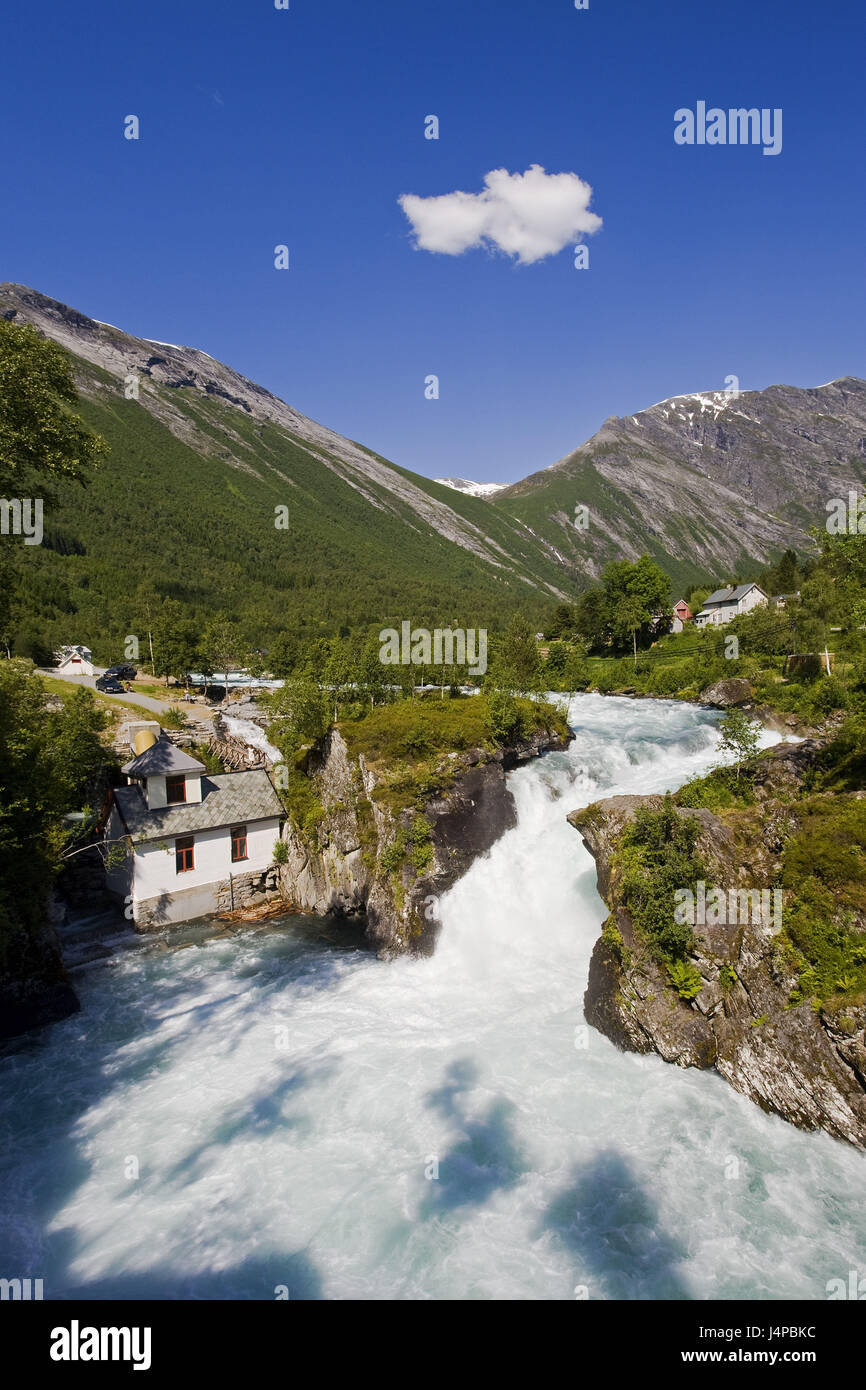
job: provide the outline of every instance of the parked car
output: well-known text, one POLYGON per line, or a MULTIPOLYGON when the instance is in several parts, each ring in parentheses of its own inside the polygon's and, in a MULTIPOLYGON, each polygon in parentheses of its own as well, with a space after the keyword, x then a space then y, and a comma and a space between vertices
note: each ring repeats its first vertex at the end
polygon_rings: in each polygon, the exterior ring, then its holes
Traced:
POLYGON ((124 693, 124 688, 120 681, 108 673, 96 679, 95 688, 102 693, 119 694, 124 693))
POLYGON ((121 663, 107 669, 105 673, 105 677, 113 677, 119 680, 135 680, 137 676, 137 670, 133 665, 126 663, 121 663))

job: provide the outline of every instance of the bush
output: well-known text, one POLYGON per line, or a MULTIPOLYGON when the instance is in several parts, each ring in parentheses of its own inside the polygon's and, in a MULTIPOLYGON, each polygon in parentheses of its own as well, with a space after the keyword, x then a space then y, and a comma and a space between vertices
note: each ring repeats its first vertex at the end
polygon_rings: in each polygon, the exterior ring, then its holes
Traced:
POLYGON ((847 686, 837 676, 829 675, 814 689, 812 703, 815 711, 820 714, 826 714, 836 710, 848 709, 850 702, 850 698, 847 686))
POLYGON ((690 1001, 699 994, 703 986, 703 982, 699 972, 689 961, 675 960, 667 965, 667 970, 673 986, 680 997, 685 1000, 690 1001))
POLYGON ((638 930, 647 942, 655 957, 666 964, 684 960, 696 944, 693 931, 689 924, 676 922, 674 916, 675 890, 694 887, 698 879, 707 878, 707 871, 694 849, 700 829, 695 819, 678 815, 671 797, 667 795, 662 809, 656 812, 645 806, 640 806, 621 840, 621 858, 624 870, 622 884, 623 899, 638 930))
POLYGON ((486 728, 491 739, 498 745, 509 745, 519 742, 526 737, 528 732, 523 712, 516 698, 507 692, 495 690, 486 696, 487 709, 486 728))
POLYGON ((273 862, 279 865, 285 864, 288 860, 288 846, 286 842, 282 840, 278 840, 273 847, 273 862))

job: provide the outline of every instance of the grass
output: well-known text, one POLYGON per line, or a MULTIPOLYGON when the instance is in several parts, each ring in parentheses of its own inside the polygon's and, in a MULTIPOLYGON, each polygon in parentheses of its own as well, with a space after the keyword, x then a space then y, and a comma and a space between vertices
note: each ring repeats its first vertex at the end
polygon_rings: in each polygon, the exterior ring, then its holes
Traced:
POLYGON ((786 843, 783 855, 781 880, 786 893, 782 941, 799 974, 792 1002, 810 999, 817 1005, 859 1002, 866 996, 866 932, 862 929, 866 914, 866 804, 852 795, 825 795, 807 797, 801 808, 799 830, 786 843))
MULTIPOLYGON (((396 813, 413 806, 420 811, 432 797, 453 783, 456 760, 448 756, 475 748, 492 752, 500 745, 493 733, 495 722, 491 705, 485 695, 461 697, 409 699, 371 709, 362 718, 341 720, 339 726, 353 760, 361 756, 376 770, 380 780, 373 797, 396 813)), ((547 702, 518 699, 512 702, 520 741, 538 731, 567 737, 567 722, 561 714, 547 702)))
MULTIPOLYGON (((149 710, 142 706, 128 703, 116 697, 112 697, 95 690, 89 689, 95 700, 104 709, 116 711, 122 710, 141 718, 147 718, 165 724, 165 716, 149 710)), ((73 691, 80 687, 70 682, 47 676, 40 677, 48 692, 59 697, 65 703, 73 691)))

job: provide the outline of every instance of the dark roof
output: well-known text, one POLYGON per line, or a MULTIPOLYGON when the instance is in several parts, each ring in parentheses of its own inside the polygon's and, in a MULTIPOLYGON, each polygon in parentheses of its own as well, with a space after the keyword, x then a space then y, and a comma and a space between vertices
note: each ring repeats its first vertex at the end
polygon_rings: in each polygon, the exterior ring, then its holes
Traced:
POLYGON ((203 764, 182 751, 167 738, 163 734, 157 742, 123 766, 122 770, 125 774, 136 777, 145 777, 173 772, 194 771, 201 773, 205 770, 203 764))
POLYGON ((753 583, 748 583, 733 588, 729 587, 718 589, 705 600, 705 606, 712 604, 723 604, 734 603, 743 597, 753 588, 758 586, 753 583))
POLYGON ((191 802, 152 810, 147 807, 142 789, 137 785, 114 788, 114 798, 126 829, 136 842, 194 833, 198 831, 280 817, 285 814, 280 800, 263 768, 240 772, 201 777, 202 803, 191 802))

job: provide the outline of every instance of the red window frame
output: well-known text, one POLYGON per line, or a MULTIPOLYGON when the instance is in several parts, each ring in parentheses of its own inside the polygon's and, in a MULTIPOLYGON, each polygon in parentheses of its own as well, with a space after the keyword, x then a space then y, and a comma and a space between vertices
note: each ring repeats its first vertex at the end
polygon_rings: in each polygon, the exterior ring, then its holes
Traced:
POLYGON ((195 869, 194 854, 194 836, 190 836, 180 837, 175 840, 176 870, 178 874, 195 869))
POLYGON ((186 801, 186 779, 184 774, 166 775, 166 801, 168 805, 184 804, 186 801))
POLYGON ((247 825, 239 825, 231 828, 230 834, 231 840, 231 863, 241 862, 248 859, 247 825))

